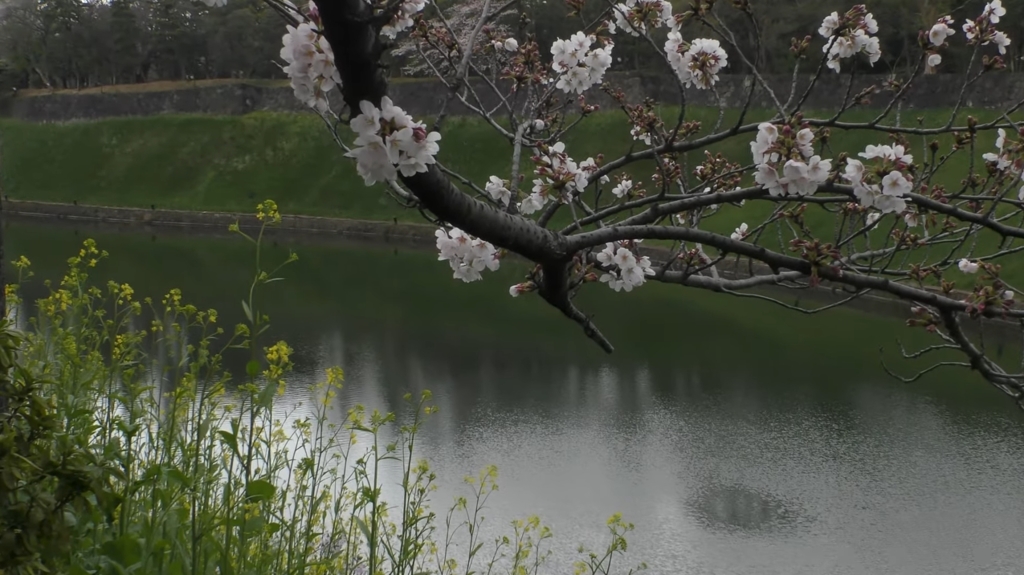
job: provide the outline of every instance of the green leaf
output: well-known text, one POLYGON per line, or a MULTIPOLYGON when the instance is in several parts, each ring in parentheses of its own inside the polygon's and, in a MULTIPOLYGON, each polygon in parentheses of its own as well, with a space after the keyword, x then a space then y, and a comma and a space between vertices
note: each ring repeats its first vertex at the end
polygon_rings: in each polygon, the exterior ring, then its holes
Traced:
POLYGON ((355 521, 365 537, 368 544, 372 545, 371 536, 370 532, 365 522, 359 517, 355 517, 355 521))
POLYGON ((141 542, 137 538, 130 534, 126 534, 117 539, 105 542, 101 547, 101 553, 119 565, 126 568, 135 565, 141 561, 143 549, 141 542))
POLYGON ((253 322, 253 315, 251 309, 246 301, 242 300, 242 306, 245 314, 251 325, 253 322))
POLYGON ((170 468, 167 472, 168 478, 179 485, 187 488, 191 488, 192 483, 190 478, 178 468, 170 468))
POLYGON ((258 407, 265 409, 269 409, 272 405, 278 386, 276 382, 270 380, 260 393, 257 400, 258 407))
POLYGON ((260 363, 256 360, 250 360, 246 365, 246 371, 249 377, 254 378, 258 376, 260 372, 260 363))
POLYGON ((271 499, 277 490, 273 484, 266 480, 253 480, 248 483, 246 487, 246 497, 251 501, 256 502, 271 499))
POLYGON ((218 434, 220 437, 222 442, 226 444, 232 451, 236 456, 239 455, 237 441, 237 437, 234 433, 224 430, 218 430, 218 434))

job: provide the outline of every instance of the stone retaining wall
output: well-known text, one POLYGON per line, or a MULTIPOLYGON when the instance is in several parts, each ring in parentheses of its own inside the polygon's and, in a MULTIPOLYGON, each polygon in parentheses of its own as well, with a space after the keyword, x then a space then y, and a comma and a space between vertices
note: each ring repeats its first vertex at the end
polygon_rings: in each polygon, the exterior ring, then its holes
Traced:
MULTIPOLYGON (((60 122, 130 116, 147 116, 161 114, 196 114, 239 115, 259 111, 302 111, 304 107, 293 97, 290 88, 240 83, 160 91, 34 95, 13 97, 1 108, 0 113, 18 119, 37 122, 60 122)), ((965 92, 964 103, 968 108, 1008 108, 1024 95, 1024 74, 993 73, 984 76, 965 92)), ((955 105, 960 95, 961 75, 927 75, 918 79, 914 86, 904 97, 905 109, 947 108, 955 105)), ((433 80, 411 81, 394 82, 390 88, 391 97, 414 116, 429 116, 439 111, 447 93, 443 85, 433 80)), ((611 85, 621 88, 631 102, 639 102, 648 97, 660 103, 675 104, 679 102, 679 92, 675 81, 669 76, 609 74, 611 85)), ((870 85, 883 86, 886 80, 882 75, 856 77, 851 91, 847 87, 848 77, 831 74, 820 78, 804 109, 834 109, 849 92, 854 93, 870 85)), ((750 90, 751 77, 725 75, 716 89, 727 106, 733 108, 742 106, 750 90)), ((786 76, 769 76, 766 80, 783 103, 788 99, 793 78, 786 76)), ((686 91, 687 104, 692 105, 716 105, 712 91, 691 90, 686 91)), ((614 107, 615 103, 600 90, 594 89, 587 94, 588 100, 605 108, 614 107)), ((774 99, 759 86, 754 93, 754 107, 772 108, 774 99)), ((501 102, 481 81, 475 88, 490 109, 501 102)), ((868 105, 872 107, 885 106, 889 100, 883 91, 868 105)), ((469 113, 465 107, 457 104, 449 107, 450 113, 457 115, 469 113)), ((809 76, 798 80, 798 94, 802 94, 810 81, 809 76)))
MULTIPOLYGON (((135 227, 204 229, 225 232, 231 224, 238 223, 240 228, 250 230, 259 228, 260 224, 254 215, 217 212, 199 212, 179 210, 112 207, 13 200, 4 200, 2 206, 3 214, 18 217, 74 222, 78 221, 111 224, 124 224, 135 227)), ((278 234, 322 234, 358 238, 368 238, 414 242, 434 242, 435 226, 420 224, 359 220, 293 215, 283 215, 281 224, 268 231, 278 234)))

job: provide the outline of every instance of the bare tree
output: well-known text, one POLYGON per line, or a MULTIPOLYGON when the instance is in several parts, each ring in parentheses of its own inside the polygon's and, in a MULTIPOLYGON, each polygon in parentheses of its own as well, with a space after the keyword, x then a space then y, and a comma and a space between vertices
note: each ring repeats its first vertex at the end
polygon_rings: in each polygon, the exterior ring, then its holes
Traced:
MULTIPOLYGON (((995 324, 1023 327, 1024 311, 1014 304, 1016 289, 1002 277, 1000 263, 1013 260, 1024 247, 1024 148, 1021 127, 1013 118, 1024 99, 984 121, 964 115, 967 98, 980 79, 1003 69, 1008 39, 998 26, 1006 11, 993 0, 968 17, 942 17, 920 33, 906 69, 892 70, 888 83, 858 89, 859 71, 879 61, 878 26, 905 24, 877 21, 864 5, 821 16, 821 27, 793 40, 793 80, 786 86, 773 85, 758 70, 758 24, 772 2, 694 0, 679 14, 661 0, 635 0, 603 4, 597 18, 581 19, 579 34, 539 47, 527 33, 501 38, 488 25, 518 5, 516 0, 479 0, 474 25, 454 30, 442 10, 436 20, 418 24, 434 44, 421 56, 450 91, 431 129, 413 120, 387 98, 388 82, 383 62, 396 34, 413 27, 423 1, 316 0, 308 12, 287 4, 273 4, 297 26, 285 40, 293 83, 318 109, 367 182, 386 181, 394 198, 439 224, 438 247, 458 278, 474 281, 507 250, 536 263, 534 271, 511 294, 534 292, 574 322, 598 345, 611 353, 612 345, 573 300, 582 289, 632 290, 650 280, 763 300, 803 313, 815 313, 877 293, 910 302, 908 324, 935 333, 935 345, 902 353, 908 358, 937 358, 923 370, 903 379, 910 382, 939 367, 967 367, 1024 406, 1024 365, 1002 365, 987 353, 985 333, 995 324), (448 106, 456 103, 480 116, 509 144, 509 173, 474 183, 434 159, 448 106), (611 64, 615 37, 638 37, 678 85, 678 111, 666 118, 649 102, 632 102, 603 76, 611 64), (561 139, 593 112, 584 95, 594 89, 611 94, 630 121, 635 147, 620 157, 574 161, 561 139), (927 70, 942 67, 942 54, 955 41, 971 50, 954 108, 939 121, 909 120, 904 99, 927 70), (731 111, 716 90, 719 73, 736 61, 753 71, 743 106, 731 111), (810 290, 823 284, 842 294, 834 303, 818 308, 799 307, 767 294, 762 288, 810 290), (844 88, 830 95, 835 108, 821 116, 804 108, 827 74, 842 74, 844 88), (696 122, 687 97, 698 89, 713 92, 720 106, 711 122, 696 122), (344 106, 339 115, 323 104, 334 84, 323 62, 336 66, 344 106), (735 209, 748 220, 732 232, 722 231, 714 216, 735 209), (733 158, 709 151, 740 137, 751 153, 733 158), (832 152, 850 135, 874 142, 852 154, 832 152), (359 136, 350 147, 338 125, 347 121, 359 136), (737 39, 752 36, 756 47, 748 53, 737 39), (754 108, 756 97, 770 103, 767 113, 754 108), (882 98, 882 107, 867 109, 865 103, 882 98), (705 38, 683 38, 697 29, 705 38)), ((566 2, 573 13, 583 15, 584 0, 566 2)))

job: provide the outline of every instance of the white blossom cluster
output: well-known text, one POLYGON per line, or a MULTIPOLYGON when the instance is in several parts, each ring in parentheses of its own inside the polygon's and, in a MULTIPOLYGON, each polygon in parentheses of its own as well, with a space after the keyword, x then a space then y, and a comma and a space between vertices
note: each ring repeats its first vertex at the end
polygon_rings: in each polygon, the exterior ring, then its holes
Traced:
MULTIPOLYGON (((537 178, 533 180, 533 187, 530 194, 518 205, 519 211, 525 215, 534 213, 542 208, 553 199, 563 200, 566 194, 583 191, 589 183, 591 175, 599 168, 594 158, 588 158, 578 164, 565 153, 565 143, 557 142, 548 148, 546 153, 539 153, 535 157, 537 178)), ((600 181, 604 183, 608 181, 607 176, 602 176, 600 181)))
POLYGON ((629 248, 608 242, 605 249, 597 254, 597 260, 608 270, 600 276, 600 281, 607 284, 615 291, 630 291, 646 282, 646 277, 656 275, 647 256, 637 257, 629 248))
MULTIPOLYGON (((718 73, 728 65, 726 53, 717 39, 696 39, 691 42, 683 41, 678 22, 673 17, 671 4, 663 0, 628 0, 612 7, 613 19, 605 22, 607 28, 611 34, 623 31, 633 36, 647 35, 649 25, 654 28, 670 27, 664 47, 669 63, 685 86, 707 89, 713 86, 718 80, 718 73)), ((634 131, 634 139, 642 139, 650 146, 650 136, 634 131)))
POLYGON ((743 240, 748 234, 748 226, 745 222, 738 226, 730 236, 732 240, 739 241, 743 240))
POLYGON ((955 31, 952 27, 954 23, 950 16, 943 16, 930 28, 927 34, 928 41, 931 47, 927 57, 927 63, 930 68, 934 68, 938 66, 942 60, 941 56, 938 52, 938 48, 942 47, 948 38, 954 35, 955 31))
POLYGON ((426 5, 426 0, 407 0, 399 6, 397 11, 390 21, 382 27, 381 34, 392 39, 396 38, 398 34, 410 28, 414 25, 413 16, 422 11, 426 5))
POLYGON ((361 101, 360 106, 361 114, 352 119, 350 126, 357 135, 354 149, 345 155, 357 161, 357 171, 367 185, 395 179, 399 173, 407 177, 426 171, 429 164, 435 163, 435 156, 439 150, 437 142, 442 136, 437 132, 427 133, 425 125, 416 121, 403 110, 395 105, 385 95, 379 109, 368 101, 361 101))
POLYGON ((592 49, 590 48, 597 40, 595 36, 587 35, 580 31, 572 35, 568 40, 558 39, 552 44, 551 51, 553 58, 552 67, 558 74, 556 87, 567 93, 581 94, 594 85, 602 82, 605 73, 613 62, 611 54, 614 44, 606 41, 603 46, 592 49))
POLYGON ((614 34, 621 30, 635 37, 646 34, 648 23, 656 28, 675 25, 670 2, 661 0, 626 0, 626 2, 616 4, 611 8, 615 19, 605 22, 610 33, 614 34))
MULTIPOLYGON (((775 124, 765 122, 759 125, 757 136, 751 144, 751 150, 756 170, 755 181, 773 196, 805 196, 813 194, 819 185, 828 179, 832 161, 813 154, 813 148, 814 132, 808 128, 801 129, 791 138, 786 134, 786 138, 799 153, 800 159, 794 159, 783 153, 785 142, 780 141, 780 130, 775 124)), ((789 132, 789 128, 785 126, 784 131, 789 132)))
POLYGON ((493 271, 499 269, 500 265, 498 250, 491 244, 455 228, 448 230, 441 228, 435 232, 436 246, 439 252, 439 261, 448 261, 453 272, 453 277, 468 283, 482 279, 481 272, 487 269, 493 271))
MULTIPOLYGON (((1005 130, 1001 128, 997 130, 997 138, 995 144, 998 153, 989 152, 982 155, 982 158, 997 170, 1015 176, 1020 177, 1024 169, 1024 158, 1020 153, 1022 149, 1021 143, 1009 144, 1007 140, 1007 134, 1005 130)), ((1024 202, 1024 186, 1023 184, 1018 193, 1018 200, 1024 202)))
POLYGON ((328 93, 341 83, 340 73, 335 65, 334 53, 325 37, 318 32, 319 21, 318 12, 315 5, 310 1, 307 16, 310 20, 295 26, 287 25, 287 31, 282 38, 280 57, 287 65, 281 67, 288 75, 295 97, 307 105, 322 113, 329 109, 328 93))
POLYGON ((824 19, 818 31, 827 41, 822 51, 827 54, 827 66, 838 73, 841 67, 840 60, 850 58, 859 53, 865 54, 872 65, 878 61, 881 55, 880 43, 878 38, 873 35, 878 33, 878 25, 872 14, 867 12, 865 5, 857 5, 841 17, 838 12, 833 12, 824 19))
POLYGON ((860 160, 848 158, 843 178, 853 186, 854 192, 862 206, 877 209, 881 214, 890 213, 900 213, 906 211, 907 205, 904 196, 913 190, 914 182, 908 170, 913 163, 913 156, 906 153, 902 145, 868 145, 865 150, 857 155, 867 160, 875 160, 877 169, 869 171, 860 160))
POLYGON ((967 20, 963 26, 963 30, 969 43, 979 43, 983 45, 994 44, 1001 55, 1006 55, 1006 48, 1010 45, 1011 41, 1005 33, 996 29, 995 25, 999 23, 1002 16, 1006 16, 1006 10, 1002 5, 1001 0, 991 0, 985 6, 981 15, 975 20, 967 20))
POLYGON ((692 86, 701 89, 708 89, 714 86, 718 80, 718 73, 728 65, 727 54, 717 39, 706 39, 698 38, 689 43, 684 41, 678 29, 673 29, 669 34, 664 48, 670 65, 684 85, 688 87, 692 86))

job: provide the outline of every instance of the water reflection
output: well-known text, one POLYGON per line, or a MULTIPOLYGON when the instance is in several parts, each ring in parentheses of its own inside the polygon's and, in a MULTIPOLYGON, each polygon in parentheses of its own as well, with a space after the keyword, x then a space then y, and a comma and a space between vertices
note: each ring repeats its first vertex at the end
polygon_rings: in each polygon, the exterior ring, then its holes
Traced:
MULTIPOLYGON (((986 394, 974 377, 962 373, 906 387, 886 379, 877 367, 878 335, 899 325, 859 316, 795 318, 758 306, 757 315, 735 312, 735 300, 670 299, 655 289, 629 296, 630 312, 615 316, 611 305, 603 326, 625 344, 623 353, 606 357, 567 343, 580 337, 557 317, 499 297, 501 290, 480 297, 487 287, 454 285, 428 254, 372 255, 374 270, 358 283, 323 271, 366 268, 366 252, 326 247, 299 260, 331 263, 296 269, 288 284, 291 296, 272 310, 275 335, 295 347, 296 370, 275 409, 299 417, 315 399, 309 388, 333 365, 345 369, 346 387, 332 413, 339 419, 356 403, 383 410, 401 410, 403 394, 430 388, 441 411, 424 428, 419 445, 443 482, 433 501, 440 512, 461 489, 459 480, 491 463, 499 466, 501 487, 492 500, 485 533, 505 532, 508 520, 536 513, 555 531, 553 572, 568 572, 578 544, 604 545, 606 517, 619 510, 635 525, 628 562, 647 561, 653 574, 1002 574, 1020 572, 1024 556, 1018 540, 1024 532, 1024 427, 1020 415, 986 394), (807 335, 805 344, 777 336, 780 328, 807 335), (687 318, 687 331, 678 331, 678 318, 687 318), (396 277, 410 288, 395 292, 396 277)), ((161 262, 174 261, 182 269, 232 274, 232 251, 209 239, 199 249, 148 241, 144 253, 162 248, 161 262)), ((235 293, 213 284, 186 289, 224 312, 238 306, 235 293)), ((126 275, 160 273, 140 257, 117 271, 126 275)), ((121 253, 130 252, 134 240, 121 238, 121 253)), ((396 469, 384 469, 392 485, 397 482, 396 469)), ((245 359, 229 358, 229 364, 241 370, 245 359)))
POLYGON ((1024 531, 1024 502, 1016 495, 1024 469, 1024 438, 1019 421, 999 414, 964 416, 952 407, 894 385, 848 382, 847 394, 825 398, 768 395, 743 367, 707 366, 692 358, 677 365, 590 363, 534 358, 517 361, 481 350, 454 356, 437 354, 432 345, 393 332, 379 338, 347 333, 343 326, 317 335, 302 350, 295 387, 333 365, 346 366, 347 390, 341 401, 398 409, 402 392, 430 388, 442 412, 426 425, 420 449, 445 480, 434 501, 441 510, 459 490, 458 479, 493 462, 501 469, 501 489, 492 501, 488 534, 500 532, 509 519, 536 513, 550 521, 558 536, 555 560, 566 566, 578 543, 603 544, 603 519, 620 510, 637 525, 630 556, 645 559, 656 573, 996 573, 1005 560, 1024 561, 1024 553, 997 543, 1024 531), (971 553, 977 544, 991 554, 971 553))

